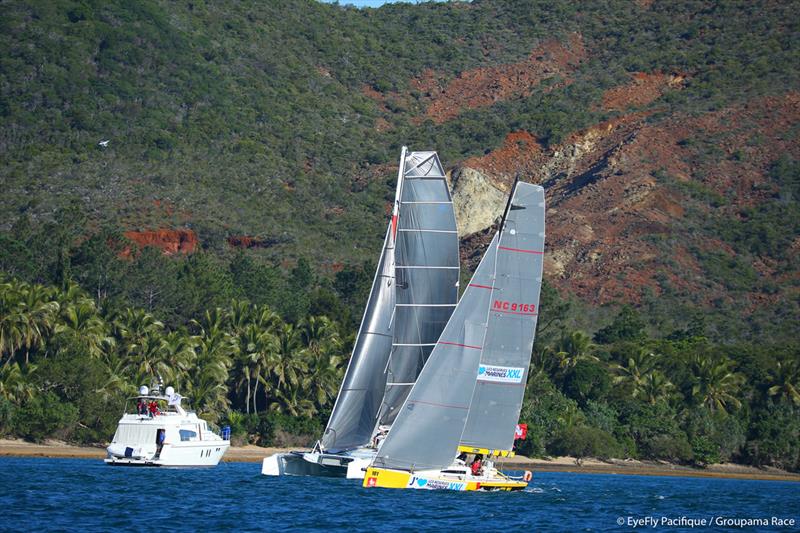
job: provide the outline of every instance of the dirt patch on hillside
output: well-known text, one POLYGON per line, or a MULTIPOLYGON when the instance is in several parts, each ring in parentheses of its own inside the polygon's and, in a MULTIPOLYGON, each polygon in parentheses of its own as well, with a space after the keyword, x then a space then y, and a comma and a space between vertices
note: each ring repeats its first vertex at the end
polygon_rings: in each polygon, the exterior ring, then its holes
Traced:
POLYGON ((678 90, 683 88, 686 77, 681 74, 667 74, 658 72, 650 74, 641 72, 631 74, 632 81, 628 84, 610 89, 604 93, 602 100, 602 109, 607 110, 623 110, 630 107, 638 107, 646 105, 656 100, 669 90, 678 90))
MULTIPOLYGON (((369 86, 362 86, 362 94, 375 101, 382 112, 388 113, 393 105, 420 109, 421 115, 412 120, 419 122, 427 118, 438 124, 448 121, 466 110, 491 106, 497 102, 516 97, 524 97, 531 94, 547 80, 553 80, 546 84, 545 91, 571 83, 570 75, 587 56, 581 35, 572 33, 564 44, 554 39, 547 41, 535 48, 525 60, 515 63, 476 68, 460 72, 454 79, 430 69, 424 71, 421 75, 410 82, 411 90, 405 94, 394 92, 382 93, 369 86)), ((380 129, 385 130, 387 126, 381 122, 380 129)))
MULTIPOLYGON (((176 230, 166 229, 160 229, 156 230, 132 231, 124 231, 124 236, 135 243, 140 248, 149 246, 161 249, 165 255, 184 254, 189 254, 195 252, 198 242, 197 235, 191 229, 180 229, 176 230)), ((131 252, 130 248, 126 248, 120 255, 127 257, 130 256, 131 252)))
POLYGON ((463 162, 462 166, 474 168, 493 176, 505 177, 524 176, 533 174, 535 170, 533 166, 540 158, 542 151, 542 147, 535 136, 526 131, 510 132, 506 137, 502 146, 482 157, 474 157, 463 162))
POLYGON ((534 49, 526 60, 522 62, 491 67, 478 68, 462 72, 455 78, 447 82, 443 83, 434 72, 428 71, 422 77, 412 81, 412 87, 423 95, 423 99, 427 105, 425 116, 437 123, 442 123, 455 117, 464 110, 485 107, 516 96, 527 96, 547 78, 561 78, 549 88, 569 83, 569 75, 585 57, 586 53, 580 36, 574 33, 565 44, 555 41, 549 41, 534 49))

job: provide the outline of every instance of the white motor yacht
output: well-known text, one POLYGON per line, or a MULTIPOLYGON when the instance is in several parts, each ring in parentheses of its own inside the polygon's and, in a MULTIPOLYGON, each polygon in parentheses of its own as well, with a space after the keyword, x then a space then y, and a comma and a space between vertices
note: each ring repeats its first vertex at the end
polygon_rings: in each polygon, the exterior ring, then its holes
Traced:
POLYGON ((154 387, 152 392, 145 386, 141 386, 138 396, 134 397, 135 412, 129 413, 127 409, 120 420, 112 442, 107 448, 108 455, 105 461, 109 465, 132 466, 161 466, 184 467, 216 466, 230 445, 229 432, 223 431, 223 437, 213 432, 206 421, 200 418, 193 412, 187 412, 181 405, 181 398, 172 387, 167 387, 163 395, 158 387, 154 387))

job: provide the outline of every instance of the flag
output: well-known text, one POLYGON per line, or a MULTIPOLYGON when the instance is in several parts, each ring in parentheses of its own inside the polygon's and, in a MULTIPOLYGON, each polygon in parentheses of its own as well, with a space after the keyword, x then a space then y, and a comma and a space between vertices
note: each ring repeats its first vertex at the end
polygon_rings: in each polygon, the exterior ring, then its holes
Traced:
POLYGON ((175 393, 169 397, 168 401, 168 405, 173 406, 179 406, 181 402, 182 398, 179 394, 175 393))
POLYGON ((523 439, 525 439, 527 435, 527 424, 517 424, 515 430, 515 435, 514 440, 523 439))

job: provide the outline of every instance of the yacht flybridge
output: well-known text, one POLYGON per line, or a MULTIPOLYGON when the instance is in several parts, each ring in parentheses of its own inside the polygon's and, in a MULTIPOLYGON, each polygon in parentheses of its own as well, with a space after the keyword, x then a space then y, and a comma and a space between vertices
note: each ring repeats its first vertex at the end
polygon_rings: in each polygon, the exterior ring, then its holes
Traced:
POLYGON ((141 386, 138 396, 131 398, 136 412, 125 412, 120 420, 111 444, 107 448, 106 464, 122 466, 160 466, 185 467, 216 466, 229 447, 228 435, 222 437, 209 428, 208 423, 193 412, 187 412, 181 405, 181 396, 175 393, 173 387, 167 387, 163 395, 157 385, 150 391, 147 386, 141 386))

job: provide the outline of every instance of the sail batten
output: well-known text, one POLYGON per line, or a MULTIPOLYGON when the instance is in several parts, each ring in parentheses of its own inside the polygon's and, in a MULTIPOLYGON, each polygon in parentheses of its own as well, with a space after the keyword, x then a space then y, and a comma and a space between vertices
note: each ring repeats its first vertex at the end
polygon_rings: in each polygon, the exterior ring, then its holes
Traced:
POLYGON ((404 400, 410 387, 396 387, 396 383, 413 383, 457 302, 458 258, 458 244, 452 200, 444 175, 444 170, 435 152, 408 152, 404 146, 401 155, 394 206, 369 298, 342 386, 321 442, 323 449, 345 450, 370 444, 376 424, 391 423, 397 408, 404 400))
POLYGON ((514 250, 542 250, 544 246, 544 195, 541 187, 523 183, 515 184, 500 230, 493 238, 455 310, 397 417, 373 464, 379 467, 408 470, 445 468, 453 462, 459 444, 491 449, 510 449, 526 380, 535 327, 543 259, 540 254, 518 253, 514 250))

